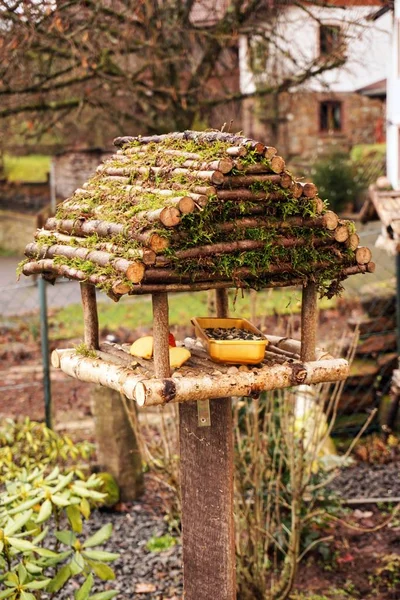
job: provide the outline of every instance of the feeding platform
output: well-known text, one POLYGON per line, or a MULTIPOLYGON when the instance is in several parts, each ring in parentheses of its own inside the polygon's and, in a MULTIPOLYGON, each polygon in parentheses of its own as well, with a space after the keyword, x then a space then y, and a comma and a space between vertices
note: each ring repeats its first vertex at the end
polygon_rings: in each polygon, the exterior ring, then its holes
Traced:
POLYGON ((317 291, 332 295, 340 290, 342 281, 349 275, 374 271, 370 250, 361 246, 352 222, 339 219, 320 199, 315 185, 294 180, 275 148, 239 136, 217 132, 189 132, 161 136, 116 138, 117 153, 98 168, 96 174, 57 209, 57 214, 49 219, 26 249, 27 261, 22 267, 24 275, 41 274, 53 283, 58 276, 81 281, 86 328, 85 342, 92 351, 85 356, 74 350, 58 351, 52 362, 72 376, 115 388, 142 405, 192 401, 208 397, 253 395, 267 389, 342 379, 348 374, 343 359, 314 361, 316 296, 317 291), (168 318, 167 293, 217 289, 222 306, 220 316, 227 315, 225 290, 229 288, 259 289, 295 285, 303 287, 303 330, 308 329, 309 348, 282 363, 282 355, 269 347, 262 363, 252 369, 227 372, 204 356, 193 354, 189 363, 174 373, 170 373, 167 350, 168 318), (122 295, 152 294, 154 311, 154 360, 139 364, 122 350, 118 356, 113 348, 113 358, 99 345, 94 286, 103 290, 117 302, 122 295))
POLYGON ((159 136, 117 138, 118 153, 99 167, 96 174, 57 209, 26 249, 27 261, 21 267, 24 275, 40 274, 51 283, 62 276, 80 281, 84 315, 85 347, 82 353, 75 349, 55 350, 52 356, 53 366, 78 379, 115 389, 140 406, 179 402, 180 481, 181 485, 185 600, 236 599, 233 505, 233 448, 231 396, 257 397, 263 391, 305 384, 343 380, 349 371, 346 360, 333 358, 316 349, 317 293, 333 295, 340 291, 342 281, 352 274, 373 272, 370 249, 361 247, 352 222, 341 219, 326 207, 314 184, 295 181, 276 149, 240 136, 217 132, 185 132, 159 136), (228 289, 260 289, 295 285, 302 288, 301 341, 267 335, 268 343, 258 365, 236 365, 214 362, 196 339, 188 338, 183 342, 192 355, 178 370, 170 371, 169 349, 168 293, 215 289, 217 318, 228 318, 228 289), (96 288, 101 289, 117 302, 124 295, 151 294, 153 309, 153 359, 147 360, 129 355, 129 347, 103 343, 99 340, 96 288))

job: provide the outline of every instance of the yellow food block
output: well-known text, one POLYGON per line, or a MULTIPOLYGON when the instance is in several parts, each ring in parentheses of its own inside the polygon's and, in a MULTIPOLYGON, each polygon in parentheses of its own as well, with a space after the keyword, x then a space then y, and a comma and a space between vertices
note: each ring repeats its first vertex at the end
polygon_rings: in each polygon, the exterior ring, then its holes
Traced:
POLYGON ((181 347, 169 347, 170 368, 178 368, 183 364, 191 357, 191 353, 188 349, 181 347))
POLYGON ((138 339, 131 345, 130 350, 131 355, 147 359, 151 358, 153 354, 153 336, 145 336, 138 339))

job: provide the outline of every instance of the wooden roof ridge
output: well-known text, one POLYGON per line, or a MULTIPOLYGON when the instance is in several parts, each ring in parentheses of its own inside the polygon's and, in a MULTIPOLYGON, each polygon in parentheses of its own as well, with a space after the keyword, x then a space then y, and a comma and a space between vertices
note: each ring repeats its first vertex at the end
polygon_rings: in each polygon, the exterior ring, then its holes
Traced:
POLYGON ((336 281, 335 291, 341 280, 356 272, 371 272, 374 268, 369 249, 360 247, 352 222, 339 219, 319 197, 316 185, 296 180, 275 148, 243 136, 220 132, 199 132, 188 131, 157 136, 120 137, 115 142, 119 150, 98 167, 95 175, 69 198, 59 205, 55 217, 50 218, 25 250, 29 260, 21 267, 24 274, 42 273, 51 280, 61 276, 91 283, 103 289, 116 300, 123 294, 139 294, 160 291, 179 291, 234 287, 273 287, 303 283, 311 278, 321 283, 336 281))

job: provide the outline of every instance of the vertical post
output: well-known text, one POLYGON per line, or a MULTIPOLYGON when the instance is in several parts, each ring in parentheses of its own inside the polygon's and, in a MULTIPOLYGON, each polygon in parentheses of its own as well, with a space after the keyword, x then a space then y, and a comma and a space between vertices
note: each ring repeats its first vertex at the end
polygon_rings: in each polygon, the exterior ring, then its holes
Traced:
MULTIPOLYGON (((198 423, 196 403, 181 403, 179 407, 180 421, 181 488, 182 496, 182 524, 184 579, 184 600, 209 600, 213 598, 220 600, 234 600, 236 595, 235 550, 233 510, 233 431, 231 399, 210 400, 211 423, 209 427, 199 427, 198 423)), ((217 316, 226 318, 228 307, 227 294, 225 290, 217 290, 216 296, 217 316)))
POLYGON ((48 324, 47 313, 47 307, 46 284, 45 280, 39 276, 38 281, 40 316, 41 346, 43 368, 43 381, 45 410, 45 421, 48 428, 52 428, 51 399, 50 365, 49 356, 48 324))
POLYGON ((318 311, 317 298, 317 291, 316 284, 309 281, 302 291, 301 324, 301 361, 314 361, 316 357, 315 352, 317 332, 318 311))
POLYGON ((91 284, 81 283, 80 285, 81 291, 81 295, 84 317, 84 342, 88 348, 97 349, 99 348, 99 327, 97 307, 96 292, 95 286, 91 284))
POLYGON ((153 320, 153 353, 155 373, 157 378, 170 378, 169 346, 169 335, 168 294, 164 292, 160 292, 152 294, 153 320))
POLYGON ((400 357, 400 255, 399 251, 396 255, 396 314, 397 336, 397 353, 400 357))
MULTIPOLYGON (((395 370, 392 375, 391 397, 392 399, 389 407, 384 426, 385 435, 388 436, 394 428, 395 426, 400 404, 400 390, 397 381, 397 375, 400 371, 395 370)), ((397 348, 398 360, 400 356, 400 253, 396 253, 396 314, 397 336, 397 348)))

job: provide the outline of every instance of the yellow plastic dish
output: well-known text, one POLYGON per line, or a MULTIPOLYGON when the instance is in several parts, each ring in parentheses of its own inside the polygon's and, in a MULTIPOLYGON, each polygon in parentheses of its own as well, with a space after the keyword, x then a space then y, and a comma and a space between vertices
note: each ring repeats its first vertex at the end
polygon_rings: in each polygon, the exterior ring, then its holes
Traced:
POLYGON ((192 318, 196 336, 201 339, 211 359, 216 362, 232 364, 259 364, 264 358, 265 350, 268 343, 268 339, 258 340, 214 340, 207 336, 205 329, 210 328, 230 328, 234 327, 248 331, 263 336, 262 332, 260 331, 246 319, 238 318, 215 318, 208 317, 204 318, 192 318))

